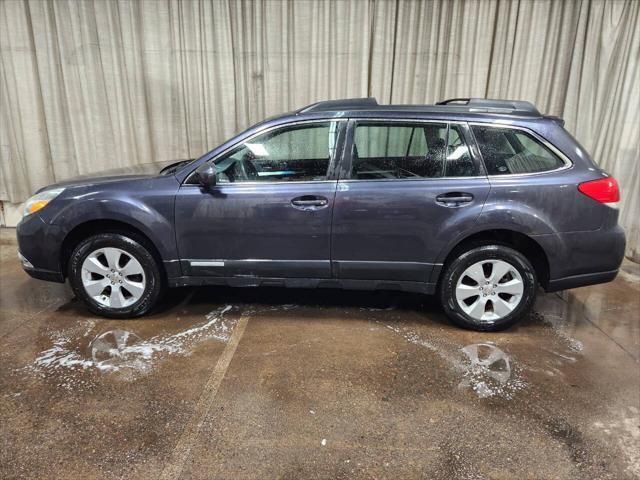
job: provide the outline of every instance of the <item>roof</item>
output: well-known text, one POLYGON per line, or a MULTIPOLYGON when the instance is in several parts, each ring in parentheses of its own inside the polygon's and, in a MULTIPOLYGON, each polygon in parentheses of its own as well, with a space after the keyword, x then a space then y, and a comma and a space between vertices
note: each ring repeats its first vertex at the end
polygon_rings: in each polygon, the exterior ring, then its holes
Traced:
POLYGON ((362 111, 386 112, 397 111, 404 111, 428 113, 471 113, 502 114, 535 117, 543 116, 531 102, 516 100, 504 100, 473 98, 456 98, 439 102, 434 105, 407 105, 403 104, 397 105, 380 105, 374 97, 333 100, 318 102, 300 109, 297 113, 327 112, 362 111))

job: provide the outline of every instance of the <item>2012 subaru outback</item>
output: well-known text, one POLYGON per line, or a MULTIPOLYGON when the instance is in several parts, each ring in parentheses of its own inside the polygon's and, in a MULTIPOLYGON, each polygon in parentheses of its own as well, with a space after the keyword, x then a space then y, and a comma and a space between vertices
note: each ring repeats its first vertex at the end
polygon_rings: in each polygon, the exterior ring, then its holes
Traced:
POLYGON ((47 187, 28 201, 18 231, 20 257, 26 271, 35 278, 60 282, 69 279, 75 293, 96 314, 118 318, 142 316, 156 304, 165 287, 205 285, 311 287, 400 290, 438 295, 448 317, 460 326, 480 330, 498 330, 510 326, 531 309, 539 284, 548 292, 610 281, 615 278, 626 248, 623 230, 617 225, 619 193, 616 180, 601 170, 563 127, 563 120, 543 115, 529 102, 479 99, 454 99, 434 105, 380 105, 372 98, 320 102, 291 113, 259 123, 196 160, 177 163, 155 174, 78 180, 47 187))

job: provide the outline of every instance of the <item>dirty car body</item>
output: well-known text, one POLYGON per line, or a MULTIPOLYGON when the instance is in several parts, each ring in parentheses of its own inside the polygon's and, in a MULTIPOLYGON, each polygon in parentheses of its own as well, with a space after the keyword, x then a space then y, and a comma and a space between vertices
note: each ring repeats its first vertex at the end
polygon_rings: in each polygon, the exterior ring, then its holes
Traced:
POLYGON ((613 280, 624 255, 625 236, 618 224, 617 185, 565 129, 559 118, 542 115, 528 102, 470 99, 448 101, 435 105, 378 105, 374 98, 321 102, 257 124, 192 162, 181 162, 158 173, 83 179, 47 187, 30 201, 17 233, 24 269, 34 278, 62 282, 68 279, 94 312, 110 316, 135 316, 146 312, 155 302, 143 297, 148 288, 208 285, 308 287, 399 290, 440 295, 447 314, 460 325, 483 330, 506 328, 530 308, 538 284, 549 292, 613 280), (79 252, 80 244, 99 234, 120 235, 143 247, 150 260, 119 242, 110 247, 109 236, 79 252), (136 260, 136 275, 127 277, 126 262, 136 260), (120 299, 107 298, 121 287, 120 299), (44 207, 37 203, 44 194, 44 207))

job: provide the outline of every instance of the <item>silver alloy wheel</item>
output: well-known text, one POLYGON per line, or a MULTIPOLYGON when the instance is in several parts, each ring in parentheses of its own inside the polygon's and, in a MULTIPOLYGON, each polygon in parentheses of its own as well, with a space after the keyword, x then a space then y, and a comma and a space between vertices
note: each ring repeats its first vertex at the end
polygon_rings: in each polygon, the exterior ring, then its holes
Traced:
POLYGON ((81 273, 82 283, 87 294, 101 305, 112 308, 124 308, 136 303, 142 296, 146 288, 146 278, 142 265, 132 254, 118 248, 109 247, 98 249, 89 254, 83 262, 81 273))
POLYGON ((523 297, 524 283, 520 274, 514 266, 502 260, 485 260, 473 264, 464 271, 457 282, 455 293, 458 304, 465 313, 478 322, 487 322, 491 323, 508 315, 519 305, 523 297))

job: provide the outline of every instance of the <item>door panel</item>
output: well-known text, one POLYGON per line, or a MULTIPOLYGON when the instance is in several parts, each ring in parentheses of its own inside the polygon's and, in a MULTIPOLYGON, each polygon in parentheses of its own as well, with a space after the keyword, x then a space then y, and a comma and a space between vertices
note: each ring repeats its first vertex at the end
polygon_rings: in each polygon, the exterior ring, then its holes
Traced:
POLYGON ((282 276, 324 278, 330 278, 330 233, 332 212, 336 186, 335 181, 313 183, 225 184, 220 184, 209 192, 195 186, 182 186, 176 200, 176 230, 180 256, 183 261, 183 272, 188 275, 224 276, 247 275, 278 277, 282 276), (299 197, 326 198, 326 204, 307 209, 299 208, 291 202, 299 197))
POLYGON ((180 188, 176 200, 176 235, 183 271, 186 275, 205 276, 284 277, 331 278, 330 251, 332 214, 337 182, 332 176, 338 152, 342 151, 346 121, 314 120, 268 128, 236 144, 214 160, 217 184, 207 190, 198 185, 197 172, 180 188))
POLYGON ((335 201, 332 238, 332 268, 334 276, 338 278, 428 282, 439 255, 451 239, 467 228, 471 228, 481 212, 490 188, 479 161, 467 146, 471 144, 467 125, 463 123, 369 120, 349 123, 345 166, 340 170, 347 178, 339 181, 335 201))
POLYGON ((476 220, 488 195, 489 185, 485 177, 471 179, 460 179, 389 181, 339 181, 335 202, 332 257, 335 276, 339 278, 395 280, 428 282, 436 257, 463 225, 470 226, 476 220), (449 206, 437 201, 437 197, 450 192, 463 192, 473 196, 473 200, 458 206, 449 206))

